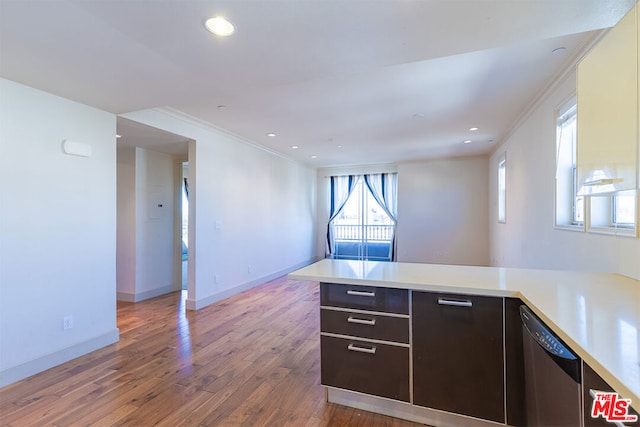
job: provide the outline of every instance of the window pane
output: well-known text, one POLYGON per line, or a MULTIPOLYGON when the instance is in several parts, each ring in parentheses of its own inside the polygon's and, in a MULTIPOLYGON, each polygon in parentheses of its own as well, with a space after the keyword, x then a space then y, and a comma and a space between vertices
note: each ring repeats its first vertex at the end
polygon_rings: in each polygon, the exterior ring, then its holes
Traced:
POLYGON ((555 194, 556 198, 555 211, 556 225, 582 225, 584 221, 584 201, 582 197, 577 195, 576 170, 576 107, 575 98, 565 104, 557 118, 556 139, 556 183, 555 194))
POLYGON ((635 196, 632 194, 628 195, 616 195, 614 203, 614 218, 613 220, 614 224, 626 224, 630 225, 635 223, 635 196))
POLYGON ((394 222, 386 213, 383 207, 377 202, 362 178, 360 176, 342 211, 332 222, 335 244, 335 251, 333 255, 334 259, 365 259, 379 261, 390 261, 391 247, 393 238, 394 222))
POLYGON ((362 194, 362 180, 359 179, 353 191, 347 200, 343 209, 337 217, 333 220, 335 237, 336 241, 345 240, 360 240, 362 237, 362 229, 360 225, 361 211, 362 202, 361 198, 362 194))
POLYGON ((588 230, 592 230, 613 234, 620 232, 630 236, 635 235, 634 231, 637 221, 637 194, 635 190, 623 191, 608 195, 593 195, 589 197, 590 202, 588 203, 590 211, 588 218, 588 230))

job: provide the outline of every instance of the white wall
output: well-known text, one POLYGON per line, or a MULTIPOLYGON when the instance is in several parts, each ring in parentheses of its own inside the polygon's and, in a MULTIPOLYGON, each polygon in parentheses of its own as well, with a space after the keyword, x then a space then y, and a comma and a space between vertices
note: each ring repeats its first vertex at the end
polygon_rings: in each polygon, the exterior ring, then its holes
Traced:
POLYGON ((123 117, 193 139, 189 147, 190 223, 188 308, 199 308, 315 260, 316 175, 312 168, 267 152, 230 135, 185 117, 178 117, 159 110, 149 110, 124 115, 123 117))
POLYGON ((129 301, 139 301, 179 289, 180 283, 174 283, 174 190, 173 192, 175 161, 171 155, 137 147, 139 148, 118 148, 118 220, 117 241, 118 250, 117 263, 117 291, 118 299, 129 301))
POLYGON ((116 284, 118 299, 135 301, 136 285, 136 179, 136 147, 117 147, 117 229, 116 242, 117 246, 116 255, 117 276, 116 284))
POLYGON ((173 284, 174 217, 174 160, 171 155, 141 148, 136 148, 136 300, 143 299, 169 292, 174 289, 179 289, 179 284, 173 284))
POLYGON ((327 177, 333 175, 398 172, 397 260, 403 262, 485 265, 489 263, 488 250, 489 245, 487 225, 488 215, 487 167, 488 159, 483 157, 429 160, 403 163, 396 165, 374 165, 340 168, 318 169, 318 212, 317 227, 319 231, 316 242, 317 251, 323 258, 326 247, 326 227, 329 214, 327 177))
POLYGON ((614 272, 640 279, 640 239, 618 236, 609 236, 555 229, 554 223, 555 147, 555 110, 575 93, 575 75, 573 73, 558 83, 549 94, 512 133, 503 144, 490 158, 489 167, 491 255, 491 263, 496 266, 614 272), (505 224, 497 224, 497 196, 497 162, 500 155, 505 152, 507 161, 507 220, 505 224))
POLYGON ((116 228, 116 116, 5 80, 0 79, 0 282, 0 386, 12 382, 101 347, 117 341, 115 280, 116 276, 115 246, 116 228), (71 139, 91 146, 92 154, 89 158, 63 154, 62 139, 71 139), (64 316, 73 316, 73 329, 63 330, 64 316))
POLYGON ((473 157, 471 158, 452 158, 398 164, 398 215, 397 238, 398 261, 466 265, 488 265, 489 261, 488 251, 489 241, 487 226, 488 218, 488 194, 487 157, 473 157))

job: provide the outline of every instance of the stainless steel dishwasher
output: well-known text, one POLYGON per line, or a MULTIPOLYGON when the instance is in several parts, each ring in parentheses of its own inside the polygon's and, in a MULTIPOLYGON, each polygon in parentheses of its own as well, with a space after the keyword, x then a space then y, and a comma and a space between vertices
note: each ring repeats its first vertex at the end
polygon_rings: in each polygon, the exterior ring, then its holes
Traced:
POLYGON ((523 338, 526 410, 527 425, 533 427, 575 427, 581 425, 581 360, 556 336, 549 329, 527 306, 521 305, 520 312, 523 328, 523 338))

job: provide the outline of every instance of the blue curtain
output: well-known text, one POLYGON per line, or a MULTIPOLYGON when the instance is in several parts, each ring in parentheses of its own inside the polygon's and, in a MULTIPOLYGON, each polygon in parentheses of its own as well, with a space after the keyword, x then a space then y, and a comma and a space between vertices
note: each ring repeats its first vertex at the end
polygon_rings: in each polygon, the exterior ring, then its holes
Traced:
POLYGON ((357 176, 353 175, 346 176, 334 176, 330 177, 330 214, 327 227, 327 238, 326 257, 332 257, 335 252, 335 244, 333 236, 333 232, 332 221, 340 214, 357 183, 357 176))
POLYGON ((385 211, 388 216, 394 221, 392 240, 389 251, 389 257, 391 261, 396 261, 396 237, 397 215, 397 173, 385 173, 383 174, 370 174, 364 175, 364 180, 369 190, 375 199, 385 211))

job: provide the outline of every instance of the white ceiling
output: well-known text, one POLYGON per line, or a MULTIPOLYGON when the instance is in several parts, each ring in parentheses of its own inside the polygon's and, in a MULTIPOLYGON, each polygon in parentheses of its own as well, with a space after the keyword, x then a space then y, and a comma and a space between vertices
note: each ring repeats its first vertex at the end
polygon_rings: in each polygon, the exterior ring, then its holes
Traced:
MULTIPOLYGON (((501 139, 536 96, 568 65, 597 30, 613 26, 637 0, 183 0, 139 1, 0 0, 0 76, 118 114, 165 106, 211 124, 271 150, 315 166, 329 166, 396 162, 413 159, 486 153, 501 139), (227 38, 214 37, 204 29, 203 20, 216 15, 225 16, 237 26, 236 34, 227 38), (553 55, 552 49, 566 47, 565 54, 553 55), (473 126, 481 128, 475 132, 467 130, 473 126)), ((158 134, 144 134, 147 129, 120 119, 118 133, 136 132, 135 138, 124 136, 121 143, 131 144, 148 136, 146 144, 152 144, 158 134)), ((164 135, 156 149, 175 151, 164 135)), ((174 135, 175 143, 185 146, 184 139, 174 135)))

